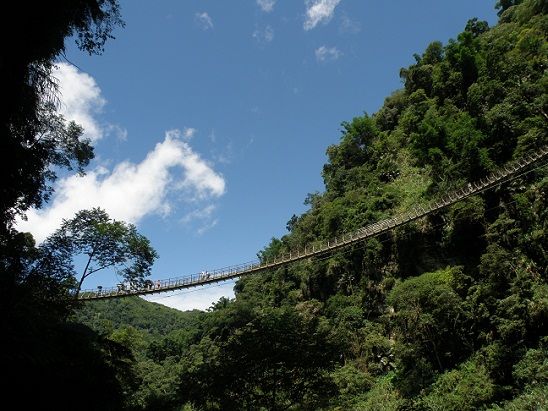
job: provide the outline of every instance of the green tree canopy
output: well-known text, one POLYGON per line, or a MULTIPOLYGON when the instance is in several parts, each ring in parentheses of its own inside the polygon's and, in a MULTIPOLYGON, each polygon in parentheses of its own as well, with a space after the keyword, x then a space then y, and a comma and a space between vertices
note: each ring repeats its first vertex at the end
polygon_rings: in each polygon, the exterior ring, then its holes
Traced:
POLYGON ((98 54, 102 52, 105 42, 110 38, 115 27, 125 25, 121 19, 118 0, 52 0, 36 2, 14 2, 4 16, 13 24, 3 24, 0 30, 0 42, 3 52, 0 58, 0 88, 2 92, 3 106, 0 112, 0 220, 2 233, 12 224, 14 216, 33 206, 39 207, 47 199, 51 189, 50 183, 56 176, 51 171, 51 166, 65 167, 73 163, 81 170, 93 156, 91 147, 88 142, 81 139, 81 130, 74 125, 68 125, 54 112, 58 102, 56 81, 51 75, 54 62, 65 50, 65 38, 75 36, 81 49, 91 54, 98 54))
POLYGON ((38 264, 48 264, 53 270, 58 269, 66 277, 72 277, 77 280, 76 293, 78 294, 85 279, 94 273, 107 268, 115 268, 126 280, 141 286, 145 276, 149 276, 151 266, 158 255, 147 238, 138 233, 134 225, 111 219, 105 211, 99 208, 89 210, 83 210, 79 212, 71 220, 64 220, 60 228, 47 239, 40 247, 43 258, 38 264), (76 271, 74 261, 77 256, 84 256, 84 267, 80 272, 76 271), (54 262, 63 262, 61 266, 52 266, 54 262))

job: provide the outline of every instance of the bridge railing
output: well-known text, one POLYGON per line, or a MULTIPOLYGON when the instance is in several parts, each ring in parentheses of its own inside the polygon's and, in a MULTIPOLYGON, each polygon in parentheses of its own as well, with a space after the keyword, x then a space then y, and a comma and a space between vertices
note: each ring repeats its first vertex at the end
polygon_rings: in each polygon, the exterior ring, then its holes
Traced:
POLYGON ((365 226, 353 232, 343 234, 335 238, 309 244, 302 248, 289 251, 270 260, 263 261, 255 260, 245 263, 190 275, 170 278, 163 280, 157 280, 152 287, 139 287, 124 289, 115 287, 98 290, 84 290, 79 294, 79 299, 93 299, 147 294, 206 284, 233 278, 267 269, 277 268, 286 264, 329 252, 380 234, 412 221, 419 219, 464 199, 507 181, 509 177, 523 170, 548 154, 548 146, 540 149, 502 167, 484 178, 453 191, 444 196, 425 205, 417 205, 408 211, 365 226))
POLYGON ((205 284, 218 281, 223 278, 231 278, 237 276, 241 272, 253 269, 259 266, 259 260, 255 260, 240 264, 192 274, 191 275, 172 277, 160 280, 152 281, 147 285, 145 284, 133 285, 129 283, 121 283, 114 287, 81 290, 78 299, 91 299, 115 297, 130 295, 134 295, 149 294, 181 288, 185 286, 205 284))

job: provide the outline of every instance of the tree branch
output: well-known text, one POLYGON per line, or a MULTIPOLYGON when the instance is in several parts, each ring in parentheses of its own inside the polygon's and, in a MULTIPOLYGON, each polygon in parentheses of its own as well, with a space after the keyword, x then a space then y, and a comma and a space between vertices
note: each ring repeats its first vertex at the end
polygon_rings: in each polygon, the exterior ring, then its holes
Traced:
POLYGON ((86 275, 86 277, 93 273, 101 270, 110 266, 112 266, 116 264, 114 263, 110 263, 89 271, 86 275))
POLYGON ((89 255, 88 261, 86 265, 78 285, 76 292, 76 297, 78 297, 82 285, 85 278, 90 275, 92 271, 88 273, 87 271, 93 258, 93 257, 95 250, 92 250, 92 251, 89 255))

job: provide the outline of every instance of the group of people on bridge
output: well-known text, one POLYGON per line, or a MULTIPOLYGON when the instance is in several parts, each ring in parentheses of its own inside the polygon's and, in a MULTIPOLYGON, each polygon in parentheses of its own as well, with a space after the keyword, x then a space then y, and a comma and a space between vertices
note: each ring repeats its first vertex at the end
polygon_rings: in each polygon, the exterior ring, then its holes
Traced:
MULTIPOLYGON (((154 282, 150 280, 146 280, 140 285, 139 283, 131 281, 126 282, 117 284, 117 291, 120 293, 126 292, 127 293, 134 291, 149 290, 160 289, 162 284, 160 280, 157 280, 154 282)), ((98 288, 100 293, 102 288, 100 285, 98 288)))
MULTIPOLYGON (((154 282, 150 280, 146 280, 141 283, 133 281, 129 281, 117 284, 117 293, 129 293, 133 291, 148 291, 157 290, 162 288, 162 283, 159 279, 154 282)), ((203 270, 205 271, 200 272, 199 277, 200 281, 206 280, 211 278, 211 274, 207 271, 203 270)), ((103 287, 101 286, 97 286, 98 294, 101 294, 103 287)))

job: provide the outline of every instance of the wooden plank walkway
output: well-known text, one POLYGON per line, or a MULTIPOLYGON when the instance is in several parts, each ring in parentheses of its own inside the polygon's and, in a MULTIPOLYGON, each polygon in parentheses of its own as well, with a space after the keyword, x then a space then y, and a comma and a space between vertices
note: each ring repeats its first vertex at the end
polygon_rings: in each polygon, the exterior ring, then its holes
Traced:
POLYGON ((91 300, 151 294, 199 286, 232 279, 266 270, 275 269, 302 260, 329 253, 379 235, 395 228, 429 215, 471 196, 482 192, 518 177, 522 174, 532 165, 548 155, 548 145, 515 161, 509 163, 500 169, 477 181, 469 184, 427 205, 416 207, 406 212, 366 226, 357 230, 323 242, 308 245, 302 249, 293 251, 269 261, 262 262, 258 260, 201 273, 159 280, 145 287, 124 289, 120 287, 81 291, 78 298, 84 300, 91 300))

